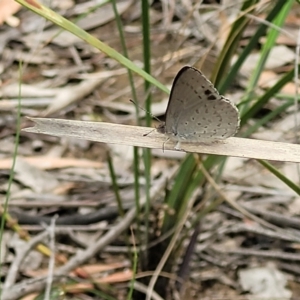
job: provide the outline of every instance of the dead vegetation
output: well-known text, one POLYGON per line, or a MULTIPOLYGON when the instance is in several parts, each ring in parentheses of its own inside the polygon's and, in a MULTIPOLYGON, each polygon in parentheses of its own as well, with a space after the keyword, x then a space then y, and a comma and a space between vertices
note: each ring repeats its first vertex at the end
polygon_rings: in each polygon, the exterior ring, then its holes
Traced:
MULTIPOLYGON (((297 48, 300 4, 293 3, 282 26, 277 26, 273 18, 266 28, 280 29, 254 88, 249 83, 257 71, 265 45, 270 41, 267 30, 259 39, 226 89, 222 85, 230 70, 272 10, 275 3, 260 1, 220 1, 153 1, 149 9, 150 21, 151 68, 153 77, 169 88, 178 70, 184 65, 193 65, 212 78, 222 93, 239 105, 243 124, 237 136, 214 148, 207 146, 183 145, 188 153, 172 151, 174 144, 166 144, 164 152, 161 146, 166 138, 155 132, 143 139, 143 134, 147 132, 144 111, 139 111, 140 119, 137 125, 136 109, 129 99, 134 98, 126 68, 112 57, 100 52, 88 43, 24 8, 13 17, 16 6, 8 14, 9 1, 3 16, 0 3, 0 22, 6 20, 0 30, 1 74, 0 127, 0 183, 2 210, 5 227, 2 233, 1 251, 2 299, 32 299, 43 292, 46 299, 130 299, 142 299, 153 288, 152 299, 278 299, 300 299, 299 266, 300 223, 298 122, 300 116, 293 103, 299 86, 292 79, 299 54, 297 48), (87 122, 106 122, 99 125, 103 133, 91 138, 86 128, 72 128, 74 135, 67 134, 47 135, 22 131, 19 140, 17 130, 30 127, 33 123, 26 117, 35 118, 43 117, 87 122), (248 20, 227 66, 224 52, 232 33, 232 23, 242 17, 248 20), (280 90, 275 88, 286 75, 287 81, 280 90), (272 167, 256 159, 272 160, 272 167), (241 7, 247 2, 251 4, 244 12, 241 7), (151 157, 144 147, 153 148, 151 157), (228 156, 226 162, 217 154, 228 156)), ((123 53, 115 16, 111 3, 94 9, 94 1, 54 1, 51 8, 117 51, 123 53)), ((130 61, 141 67, 144 59, 142 25, 144 21, 140 1, 117 1, 130 61)), ((163 118, 169 96, 153 85, 146 92, 144 78, 134 73, 133 79, 139 106, 143 106, 151 94, 151 114, 163 118)), ((53 128, 47 122, 43 133, 53 128)))

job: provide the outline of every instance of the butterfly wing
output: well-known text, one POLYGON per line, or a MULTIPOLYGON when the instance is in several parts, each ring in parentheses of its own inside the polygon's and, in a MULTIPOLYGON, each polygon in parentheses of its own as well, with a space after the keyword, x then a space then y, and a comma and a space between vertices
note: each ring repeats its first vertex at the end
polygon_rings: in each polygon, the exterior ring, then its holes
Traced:
POLYGON ((239 116, 238 111, 234 104, 229 100, 220 95, 209 80, 198 70, 194 68, 186 66, 180 70, 174 80, 166 113, 165 134, 171 138, 178 141, 201 142, 209 142, 230 137, 234 135, 237 131, 239 126, 239 116))

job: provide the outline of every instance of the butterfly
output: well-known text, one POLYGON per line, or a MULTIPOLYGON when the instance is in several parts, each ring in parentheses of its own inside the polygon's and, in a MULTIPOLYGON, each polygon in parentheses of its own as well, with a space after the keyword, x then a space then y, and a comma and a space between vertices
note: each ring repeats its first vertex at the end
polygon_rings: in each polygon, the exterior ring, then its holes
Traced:
POLYGON ((157 129, 157 131, 164 134, 170 139, 177 142, 175 149, 180 150, 180 142, 205 143, 212 143, 219 140, 222 140, 235 135, 239 128, 240 121, 238 109, 230 100, 219 94, 213 85, 197 68, 186 66, 179 71, 174 80, 166 112, 165 123, 161 123, 157 129))

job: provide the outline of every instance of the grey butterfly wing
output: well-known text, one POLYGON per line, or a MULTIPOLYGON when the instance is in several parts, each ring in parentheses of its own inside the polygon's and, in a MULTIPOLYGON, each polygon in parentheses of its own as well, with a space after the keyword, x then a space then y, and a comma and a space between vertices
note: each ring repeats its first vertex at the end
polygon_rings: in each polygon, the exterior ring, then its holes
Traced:
POLYGON ((180 70, 174 80, 166 113, 166 121, 164 129, 166 134, 172 139, 179 141, 200 142, 210 142, 215 140, 224 139, 234 135, 238 129, 239 123, 239 116, 237 108, 230 101, 219 94, 210 81, 198 70, 194 68, 186 66, 180 70))

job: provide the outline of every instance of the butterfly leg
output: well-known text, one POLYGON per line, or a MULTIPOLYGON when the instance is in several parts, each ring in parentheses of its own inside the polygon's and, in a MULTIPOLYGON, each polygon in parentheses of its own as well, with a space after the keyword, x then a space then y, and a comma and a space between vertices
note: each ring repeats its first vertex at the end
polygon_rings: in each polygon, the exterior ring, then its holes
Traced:
POLYGON ((163 143, 163 147, 162 148, 164 153, 165 148, 165 145, 170 139, 171 138, 167 138, 167 140, 163 143))
POLYGON ((174 148, 176 150, 181 150, 181 143, 182 142, 178 141, 174 148))
POLYGON ((152 130, 147 133, 143 134, 143 136, 147 136, 151 133, 157 129, 154 129, 152 130))

